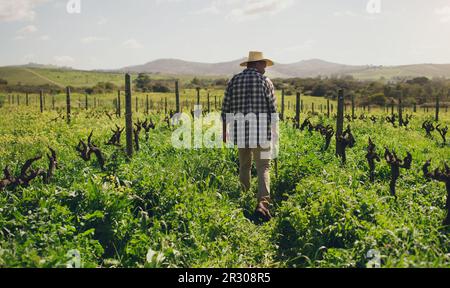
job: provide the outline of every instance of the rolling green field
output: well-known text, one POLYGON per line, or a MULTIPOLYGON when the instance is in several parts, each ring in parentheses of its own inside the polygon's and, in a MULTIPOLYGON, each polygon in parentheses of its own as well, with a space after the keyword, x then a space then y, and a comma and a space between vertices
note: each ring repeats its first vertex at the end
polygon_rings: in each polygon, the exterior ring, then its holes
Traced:
MULTIPOLYGON (((167 111, 175 110, 175 93, 148 93, 134 92, 132 98, 134 112, 136 109, 136 100, 138 104, 138 111, 144 112, 146 109, 146 101, 148 96, 150 109, 164 111, 166 98, 167 100, 167 111)), ((115 93, 110 93, 90 95, 87 96, 88 108, 101 108, 114 110, 116 106, 117 92, 115 93)), ((200 103, 205 111, 207 109, 208 99, 207 95, 210 94, 210 105, 211 109, 219 109, 224 95, 224 90, 212 89, 208 90, 202 89, 200 92, 200 103)), ((197 102, 197 91, 194 89, 184 89, 181 85, 180 92, 180 103, 183 111, 188 111, 192 110, 197 102)), ((44 94, 44 110, 53 110, 53 97, 56 110, 66 109, 66 94, 58 94, 52 95, 44 94)), ((302 95, 304 110, 311 110, 314 102, 315 112, 320 112, 320 104, 324 112, 326 109, 327 101, 325 98, 302 95)), ((11 93, 9 99, 7 94, 0 93, 0 102, 14 106, 21 105, 26 107, 26 95, 19 93, 11 93)), ((73 107, 82 109, 86 107, 86 94, 71 93, 71 102, 73 107)), ((40 105, 39 94, 29 94, 28 98, 30 108, 39 110, 40 105)), ((295 111, 295 106, 296 96, 285 96, 285 107, 286 111, 295 111)), ((277 103, 280 110, 281 108, 281 91, 276 91, 277 103)), ((124 106, 124 94, 122 90, 121 95, 121 99, 122 109, 124 106)), ((333 109, 336 109, 336 101, 330 101, 330 105, 333 105, 333 109)))
MULTIPOLYGON (((0 67, 0 79, 4 79, 11 85, 16 85, 20 83, 23 85, 42 85, 49 84, 58 86, 64 88, 68 86, 77 87, 91 87, 100 82, 109 82, 114 84, 120 88, 123 84, 123 73, 98 71, 89 71, 77 70, 42 68, 33 68, 17 66, 12 67, 0 67)), ((160 80, 177 79, 182 83, 190 82, 195 76, 180 76, 157 74, 149 74, 150 78, 154 80, 160 80)), ((196 77, 202 79, 206 77, 196 77)), ((133 76, 137 76, 137 74, 132 74, 133 76)))
MULTIPOLYGON (((65 96, 57 95, 56 110, 51 110, 51 99, 48 95, 44 113, 40 114, 35 95, 30 95, 29 107, 24 105, 23 94, 19 106, 6 103, 0 110, 0 169, 9 166, 12 175, 19 175, 23 162, 37 155, 45 156, 33 164, 33 168, 47 169, 49 146, 56 151, 58 166, 48 184, 39 178, 28 185, 0 190, 0 267, 63 267, 77 265, 72 255, 80 254, 80 267, 366 267, 373 257, 367 257, 371 249, 379 256, 381 267, 450 267, 450 242, 448 227, 441 226, 446 214, 445 204, 447 193, 445 184, 426 180, 422 171, 423 163, 432 158, 431 169, 441 167, 450 160, 450 146, 444 144, 435 130, 430 139, 421 128, 423 120, 432 118, 432 114, 416 113, 407 128, 395 128, 385 121, 381 110, 372 110, 379 120, 375 123, 365 119, 348 122, 356 139, 356 146, 347 150, 347 162, 344 166, 335 155, 335 139, 327 151, 322 151, 324 140, 320 133, 296 130, 290 122, 280 123, 280 151, 277 174, 272 170, 271 181, 274 219, 265 224, 255 223, 250 216, 256 205, 256 172, 253 168, 253 187, 247 194, 241 191, 238 178, 238 157, 236 149, 203 149, 191 150, 175 149, 171 143, 172 128, 168 127, 162 107, 155 107, 147 116, 142 102, 146 94, 136 94, 141 104, 134 113, 134 120, 152 119, 156 125, 146 141, 145 132, 140 133, 140 150, 129 160, 124 152, 125 134, 122 138, 122 147, 106 145, 116 124, 124 128, 125 120, 114 116, 113 95, 94 95, 101 103, 85 110, 75 93, 72 97, 73 116, 70 125, 62 118, 65 96), (384 159, 376 165, 374 184, 369 181, 369 168, 365 157, 369 136, 375 142, 379 154, 383 157, 384 147, 394 149, 402 159, 409 151, 413 158, 411 169, 401 169, 395 199, 389 192, 390 168, 384 159), (84 161, 75 148, 81 139, 85 141, 92 130, 94 144, 100 148, 106 161, 104 171, 94 155, 90 161, 84 161)), ((314 124, 335 125, 335 120, 319 113, 309 119, 314 124)), ((173 94, 152 94, 148 96, 157 103, 168 97, 170 110, 173 104, 173 94)), ((180 91, 182 104, 186 98, 195 101, 195 90, 180 91)), ((303 97, 304 104, 324 104, 326 100, 315 97, 303 97)), ((441 123, 449 125, 450 114, 441 112, 441 123)), ((223 96, 223 91, 210 91, 211 95, 223 96)), ((295 112, 292 106, 287 113, 291 118, 295 112)), ((293 107, 294 97, 289 96, 285 102, 290 101, 293 107)), ((301 122, 308 114, 302 113, 301 122)))

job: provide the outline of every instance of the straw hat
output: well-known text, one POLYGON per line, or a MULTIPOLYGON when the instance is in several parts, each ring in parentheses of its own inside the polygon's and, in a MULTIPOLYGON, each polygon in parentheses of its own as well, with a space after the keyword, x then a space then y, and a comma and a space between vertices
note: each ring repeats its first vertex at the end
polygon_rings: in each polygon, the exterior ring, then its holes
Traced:
POLYGON ((267 67, 275 65, 274 64, 274 62, 272 60, 264 58, 263 54, 264 53, 255 51, 251 51, 250 50, 248 59, 247 61, 240 64, 240 66, 244 67, 248 65, 246 64, 250 62, 264 61, 267 63, 267 67))

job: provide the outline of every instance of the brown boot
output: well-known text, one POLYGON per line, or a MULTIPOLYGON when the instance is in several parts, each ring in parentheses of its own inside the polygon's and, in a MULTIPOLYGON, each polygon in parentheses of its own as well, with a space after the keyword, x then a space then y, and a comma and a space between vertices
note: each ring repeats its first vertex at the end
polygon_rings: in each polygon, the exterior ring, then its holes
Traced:
POLYGON ((269 210, 269 206, 270 202, 267 200, 260 200, 255 211, 255 214, 259 217, 265 222, 266 222, 270 221, 272 217, 269 210))

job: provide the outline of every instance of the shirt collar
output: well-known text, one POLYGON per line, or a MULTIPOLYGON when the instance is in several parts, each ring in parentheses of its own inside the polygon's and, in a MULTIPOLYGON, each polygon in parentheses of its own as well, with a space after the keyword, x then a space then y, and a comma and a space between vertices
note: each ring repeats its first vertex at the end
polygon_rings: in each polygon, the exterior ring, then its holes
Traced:
POLYGON ((255 68, 246 68, 245 71, 249 71, 258 72, 259 73, 257 69, 255 68))

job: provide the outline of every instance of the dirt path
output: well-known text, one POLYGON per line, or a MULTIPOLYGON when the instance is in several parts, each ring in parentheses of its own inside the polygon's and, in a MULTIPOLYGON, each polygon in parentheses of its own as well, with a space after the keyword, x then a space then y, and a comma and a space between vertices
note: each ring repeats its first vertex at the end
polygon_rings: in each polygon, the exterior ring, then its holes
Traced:
POLYGON ((61 88, 65 88, 63 87, 65 86, 60 83, 54 81, 36 72, 32 70, 27 68, 22 68, 26 71, 33 74, 34 75, 44 80, 61 88))

